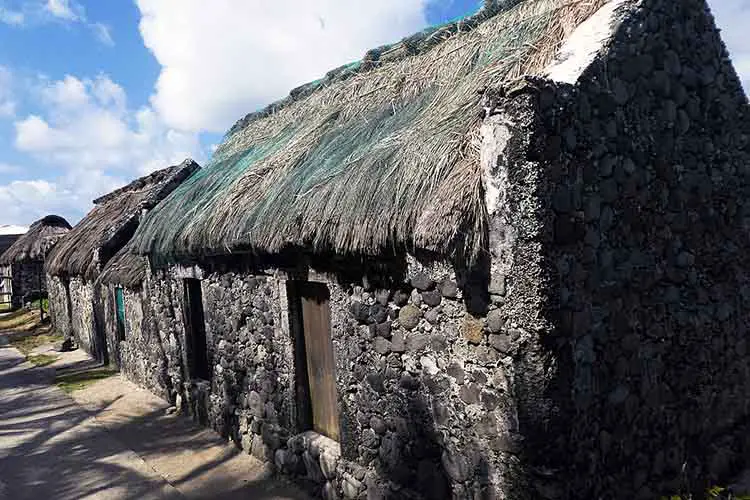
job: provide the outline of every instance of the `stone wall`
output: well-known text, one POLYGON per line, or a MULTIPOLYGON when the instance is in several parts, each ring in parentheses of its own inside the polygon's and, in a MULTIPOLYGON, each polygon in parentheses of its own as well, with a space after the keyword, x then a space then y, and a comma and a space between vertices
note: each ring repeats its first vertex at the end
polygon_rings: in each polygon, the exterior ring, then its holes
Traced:
POLYGON ((408 273, 397 276, 352 280, 351 276, 311 274, 311 279, 325 281, 331 292, 332 330, 342 435, 340 444, 310 432, 300 424, 293 343, 294 313, 287 296, 287 273, 272 270, 265 273, 224 271, 207 274, 202 281, 208 357, 213 375, 209 381, 191 381, 186 363, 182 303, 182 277, 179 273, 160 273, 146 284, 147 295, 126 291, 126 313, 134 318, 119 349, 123 372, 131 379, 167 397, 237 443, 241 448, 288 474, 304 477, 317 494, 355 498, 367 489, 374 499, 391 495, 419 498, 421 490, 429 498, 463 497, 494 491, 510 491, 522 484, 523 471, 514 457, 523 438, 519 435, 513 354, 523 350, 519 345, 525 333, 504 323, 498 309, 510 296, 502 274, 496 274, 483 316, 469 314, 463 302, 472 284, 445 265, 424 267, 412 258, 408 273), (135 303, 146 297, 150 302, 141 315, 135 303))
POLYGON ((542 84, 537 95, 541 125, 537 138, 538 186, 543 204, 542 257, 550 278, 545 312, 554 326, 547 334, 565 345, 556 355, 569 385, 569 401, 560 400, 560 418, 570 423, 567 448, 561 448, 552 465, 572 478, 564 492, 567 497, 650 498, 692 489, 701 498, 708 479, 720 482, 749 450, 745 423, 750 413, 750 365, 747 361, 747 327, 750 314, 748 238, 750 154, 750 118, 747 101, 703 1, 644 1, 619 28, 612 50, 596 60, 575 85, 542 84))
POLYGON ((70 306, 68 298, 68 286, 66 281, 59 277, 55 276, 46 275, 46 281, 48 290, 49 308, 49 316, 52 324, 56 331, 65 337, 72 336, 72 328, 70 312, 70 306))
POLYGON ((37 298, 40 293, 46 293, 47 289, 43 271, 43 262, 28 262, 26 263, 13 263, 11 267, 12 285, 13 294, 12 299, 12 304, 14 308, 19 308, 25 305, 25 302, 33 298, 37 298))
POLYGON ((71 302, 71 332, 79 348, 96 357, 99 351, 97 343, 94 310, 94 287, 93 283, 85 281, 80 278, 71 278, 69 282, 69 286, 71 302))
POLYGON ((10 265, 0 265, 0 301, 3 305, 7 304, 10 305, 12 298, 12 271, 10 265))
POLYGON ((125 312, 125 331, 124 340, 118 339, 115 293, 116 287, 111 285, 101 287, 107 348, 111 362, 123 371, 126 377, 169 401, 171 394, 171 385, 167 379, 167 357, 163 351, 163 345, 154 321, 154 315, 149 309, 151 303, 143 290, 123 288, 123 293, 125 312))
POLYGON ((86 281, 78 277, 70 279, 47 275, 46 279, 48 290, 50 314, 51 321, 56 331, 64 336, 73 338, 77 346, 104 363, 109 363, 112 346, 108 343, 105 319, 106 303, 108 299, 106 288, 102 288, 98 282, 86 281))

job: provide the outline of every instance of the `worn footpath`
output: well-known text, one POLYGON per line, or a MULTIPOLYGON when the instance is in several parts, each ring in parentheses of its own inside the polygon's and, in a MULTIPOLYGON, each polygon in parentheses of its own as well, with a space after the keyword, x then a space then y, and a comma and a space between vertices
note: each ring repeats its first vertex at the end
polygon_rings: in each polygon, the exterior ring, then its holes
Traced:
POLYGON ((309 498, 294 486, 272 478, 262 464, 228 444, 212 431, 200 428, 183 416, 166 414, 167 403, 116 375, 69 395, 53 384, 56 370, 68 371, 85 368, 92 363, 78 352, 64 354, 51 367, 41 368, 29 364, 20 352, 8 346, 0 333, 0 500, 49 498, 62 499, 142 499, 221 498, 270 500, 303 499, 309 498))

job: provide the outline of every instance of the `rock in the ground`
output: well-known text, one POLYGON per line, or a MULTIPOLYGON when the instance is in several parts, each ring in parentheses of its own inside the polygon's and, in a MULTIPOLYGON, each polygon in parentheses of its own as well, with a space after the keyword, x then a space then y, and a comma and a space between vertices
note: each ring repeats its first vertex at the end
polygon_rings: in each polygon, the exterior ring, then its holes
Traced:
POLYGON ((472 344, 480 344, 483 338, 483 328, 482 321, 473 317, 470 315, 466 315, 461 328, 463 336, 472 344))
POLYGON ((399 310, 399 322, 405 329, 410 330, 416 327, 419 323, 422 314, 420 309, 412 305, 408 305, 399 310))
POLYGON ((433 280, 425 273, 419 273, 411 279, 411 283, 417 290, 424 291, 430 289, 435 284, 433 280))

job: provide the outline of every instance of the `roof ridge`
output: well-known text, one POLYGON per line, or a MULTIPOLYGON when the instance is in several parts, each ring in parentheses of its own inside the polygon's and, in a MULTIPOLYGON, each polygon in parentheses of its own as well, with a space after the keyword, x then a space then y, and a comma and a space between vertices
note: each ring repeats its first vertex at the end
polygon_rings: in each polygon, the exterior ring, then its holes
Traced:
POLYGON ((324 77, 292 89, 286 97, 276 101, 257 111, 249 113, 237 121, 224 136, 224 141, 254 121, 267 117, 333 83, 344 81, 351 77, 380 67, 386 63, 391 63, 426 52, 458 33, 465 33, 473 30, 483 23, 517 6, 527 0, 484 0, 482 7, 474 14, 442 24, 431 26, 391 44, 385 45, 368 50, 360 60, 340 66, 327 72, 324 77))
POLYGON ((98 198, 92 201, 96 205, 100 205, 108 202, 126 193, 139 190, 161 181, 177 172, 189 167, 197 163, 191 158, 187 158, 182 163, 151 172, 151 173, 137 178, 124 186, 113 191, 98 198))
POLYGON ((36 226, 48 226, 63 227, 69 229, 73 228, 69 223, 64 217, 54 214, 50 214, 36 221, 30 226, 30 230, 36 226))

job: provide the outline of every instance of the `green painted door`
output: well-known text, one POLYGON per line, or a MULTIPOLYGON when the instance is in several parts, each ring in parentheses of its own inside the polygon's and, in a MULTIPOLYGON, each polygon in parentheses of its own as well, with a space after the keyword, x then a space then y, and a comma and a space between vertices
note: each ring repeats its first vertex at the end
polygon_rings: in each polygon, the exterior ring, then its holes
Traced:
POLYGON ((116 313, 117 326, 117 330, 118 340, 125 340, 125 308, 124 301, 123 292, 122 288, 116 288, 115 291, 116 313))

